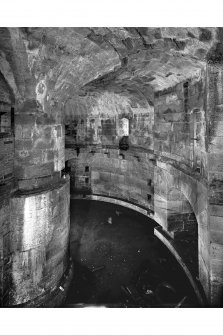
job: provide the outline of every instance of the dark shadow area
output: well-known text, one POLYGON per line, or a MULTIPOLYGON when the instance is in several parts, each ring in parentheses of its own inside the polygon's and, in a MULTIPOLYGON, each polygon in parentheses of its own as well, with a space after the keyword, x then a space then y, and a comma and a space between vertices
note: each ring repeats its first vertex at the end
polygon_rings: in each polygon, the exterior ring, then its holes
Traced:
POLYGON ((123 207, 108 203, 84 200, 71 200, 71 239, 70 248, 73 261, 74 271, 73 281, 70 287, 64 307, 85 307, 89 305, 112 307, 197 307, 198 303, 192 288, 182 269, 168 250, 153 233, 155 222, 139 213, 123 207))

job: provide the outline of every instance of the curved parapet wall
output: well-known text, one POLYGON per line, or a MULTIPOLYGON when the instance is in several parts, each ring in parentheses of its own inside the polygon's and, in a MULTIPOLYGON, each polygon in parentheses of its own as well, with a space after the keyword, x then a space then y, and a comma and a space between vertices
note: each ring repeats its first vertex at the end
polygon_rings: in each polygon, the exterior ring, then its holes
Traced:
POLYGON ((133 203, 153 212, 153 198, 154 189, 153 185, 154 175, 154 164, 153 155, 139 150, 130 149, 126 152, 118 150, 117 148, 95 148, 94 150, 89 148, 81 148, 77 157, 75 150, 73 151, 75 157, 68 162, 71 172, 71 195, 80 194, 97 194, 120 199, 133 203))
MULTIPOLYGON (((131 203, 116 198, 106 197, 108 196, 92 195, 87 195, 84 199, 89 200, 99 201, 106 202, 112 204, 118 205, 123 207, 128 208, 136 212, 138 212, 148 217, 153 218, 151 215, 149 215, 147 210, 141 207, 131 203)), ((72 196, 71 195, 71 199, 83 199, 80 195, 72 196)))
POLYGON ((7 276, 11 283, 6 304, 10 306, 24 304, 34 300, 38 306, 38 297, 41 297, 42 304, 44 304, 44 293, 46 296, 45 300, 48 300, 50 293, 58 287, 64 274, 68 268, 68 247, 70 220, 69 215, 69 178, 61 179, 59 183, 55 185, 53 189, 48 189, 42 192, 27 194, 15 194, 11 199, 10 208, 11 216, 10 229, 11 231, 9 245, 10 261, 10 265, 7 270, 7 276))

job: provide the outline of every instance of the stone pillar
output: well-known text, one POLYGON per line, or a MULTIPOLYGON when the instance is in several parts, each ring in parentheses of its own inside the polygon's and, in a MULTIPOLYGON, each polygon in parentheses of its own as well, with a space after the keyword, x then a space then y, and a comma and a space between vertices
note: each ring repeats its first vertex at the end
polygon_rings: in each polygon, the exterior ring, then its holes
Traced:
POLYGON ((70 202, 69 177, 61 177, 61 171, 64 167, 64 138, 64 128, 58 116, 51 117, 39 110, 35 101, 27 101, 15 116, 15 173, 18 189, 11 198, 10 205, 10 236, 8 253, 11 260, 10 266, 7 270, 7 275, 10 281, 10 287, 5 305, 10 306, 16 305, 27 306, 54 306, 60 304, 66 293, 65 286, 71 273, 69 261, 68 248, 70 220, 69 207, 70 202))
POLYGON ((6 187, 0 186, 0 195, 1 193, 0 200, 0 306, 3 307, 4 305, 4 297, 7 293, 10 284, 7 276, 5 273, 5 269, 7 269, 9 265, 10 261, 10 259, 6 256, 7 254, 6 250, 8 249, 9 234, 10 220, 10 192, 11 186, 12 185, 8 184, 4 186, 6 187))
POLYGON ((3 270, 9 266, 9 260, 6 254, 5 249, 7 250, 8 246, 9 237, 10 215, 10 195, 13 188, 13 184, 14 170, 13 166, 14 164, 14 138, 13 133, 11 127, 11 119, 10 115, 11 109, 11 105, 8 103, 0 103, 0 119, 1 123, 0 136, 0 306, 3 306, 4 302, 4 297, 7 293, 9 282, 7 277, 3 270))
POLYGON ((69 179, 62 179, 51 188, 39 191, 34 194, 28 194, 24 193, 14 195, 11 200, 10 213, 11 211, 11 231, 10 250, 12 263, 11 274, 11 284, 8 305, 17 305, 27 303, 31 305, 39 305, 39 301, 46 303, 53 291, 57 289, 68 267, 68 259, 69 223, 69 179), (35 304, 34 299, 38 302, 35 304))
POLYGON ((212 305, 217 306, 223 304, 223 162, 223 83, 223 67, 219 63, 214 65, 209 65, 207 79, 207 108, 208 130, 208 170, 209 192, 209 238, 207 247, 209 252, 208 266, 209 286, 209 299, 212 305))

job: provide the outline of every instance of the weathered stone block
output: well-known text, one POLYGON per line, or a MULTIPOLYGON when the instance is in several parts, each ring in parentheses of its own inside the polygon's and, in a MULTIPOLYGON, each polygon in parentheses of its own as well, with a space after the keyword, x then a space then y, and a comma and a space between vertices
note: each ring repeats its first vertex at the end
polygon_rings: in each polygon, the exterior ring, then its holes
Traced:
POLYGON ((210 246, 210 255, 211 259, 214 259, 223 260, 223 244, 211 243, 210 246))
POLYGON ((223 172, 223 154, 209 153, 208 156, 208 161, 209 171, 223 172))
POLYGON ((210 215, 212 216, 223 217, 223 205, 215 205, 211 204, 209 207, 210 211, 210 215))
POLYGON ((223 260, 215 259, 211 259, 210 263, 210 267, 211 281, 215 281, 222 282, 223 278, 223 260))
POLYGON ((221 232, 223 232, 223 217, 219 216, 221 217, 215 216, 210 216, 210 229, 214 231, 215 230, 221 232))
POLYGON ((217 244, 223 244, 223 231, 211 230, 210 231, 210 241, 217 244))
POLYGON ((8 281, 12 283, 9 288, 7 305, 14 305, 27 302, 38 297, 45 292, 45 290, 51 289, 58 284, 66 268, 67 251, 69 234, 69 178, 62 180, 50 190, 43 191, 34 195, 24 195, 19 197, 15 195, 11 200, 11 233, 4 237, 5 249, 7 255, 11 254, 11 265, 5 270, 8 277, 8 281), (49 250, 54 250, 56 253, 50 253, 49 250))

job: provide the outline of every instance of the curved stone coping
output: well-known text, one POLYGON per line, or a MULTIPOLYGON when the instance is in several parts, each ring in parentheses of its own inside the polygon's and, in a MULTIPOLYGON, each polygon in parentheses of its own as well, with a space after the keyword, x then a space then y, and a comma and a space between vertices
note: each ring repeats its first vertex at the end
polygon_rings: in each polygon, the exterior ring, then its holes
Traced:
POLYGON ((55 307, 59 307, 64 303, 73 275, 73 265, 72 260, 70 257, 67 269, 64 274, 57 286, 52 290, 49 290, 45 292, 41 295, 36 298, 25 303, 11 306, 6 306, 4 307, 17 308, 28 308, 35 307, 33 308, 40 307, 38 308, 46 307, 51 308, 55 307))
POLYGON ((77 195, 79 194, 75 195, 71 195, 71 199, 91 200, 101 201, 110 203, 122 206, 138 212, 152 219, 154 219, 154 218, 153 214, 151 214, 149 209, 144 208, 139 205, 134 204, 130 202, 120 199, 112 197, 107 196, 103 196, 94 194, 86 195, 83 198, 83 195, 77 195))
POLYGON ((194 277, 186 264, 178 252, 174 242, 161 227, 155 227, 154 230, 154 235, 165 245, 175 258, 180 265, 184 271, 190 282, 193 288, 199 302, 201 306, 203 306, 207 305, 206 297, 205 296, 201 286, 194 277))
POLYGON ((68 175, 64 175, 64 176, 60 178, 57 182, 53 182, 52 184, 48 184, 44 187, 42 187, 30 190, 16 190, 16 192, 12 194, 13 199, 14 198, 21 197, 25 197, 42 194, 43 193, 53 190, 58 189, 65 185, 65 184, 69 182, 70 178, 70 176, 68 175))

